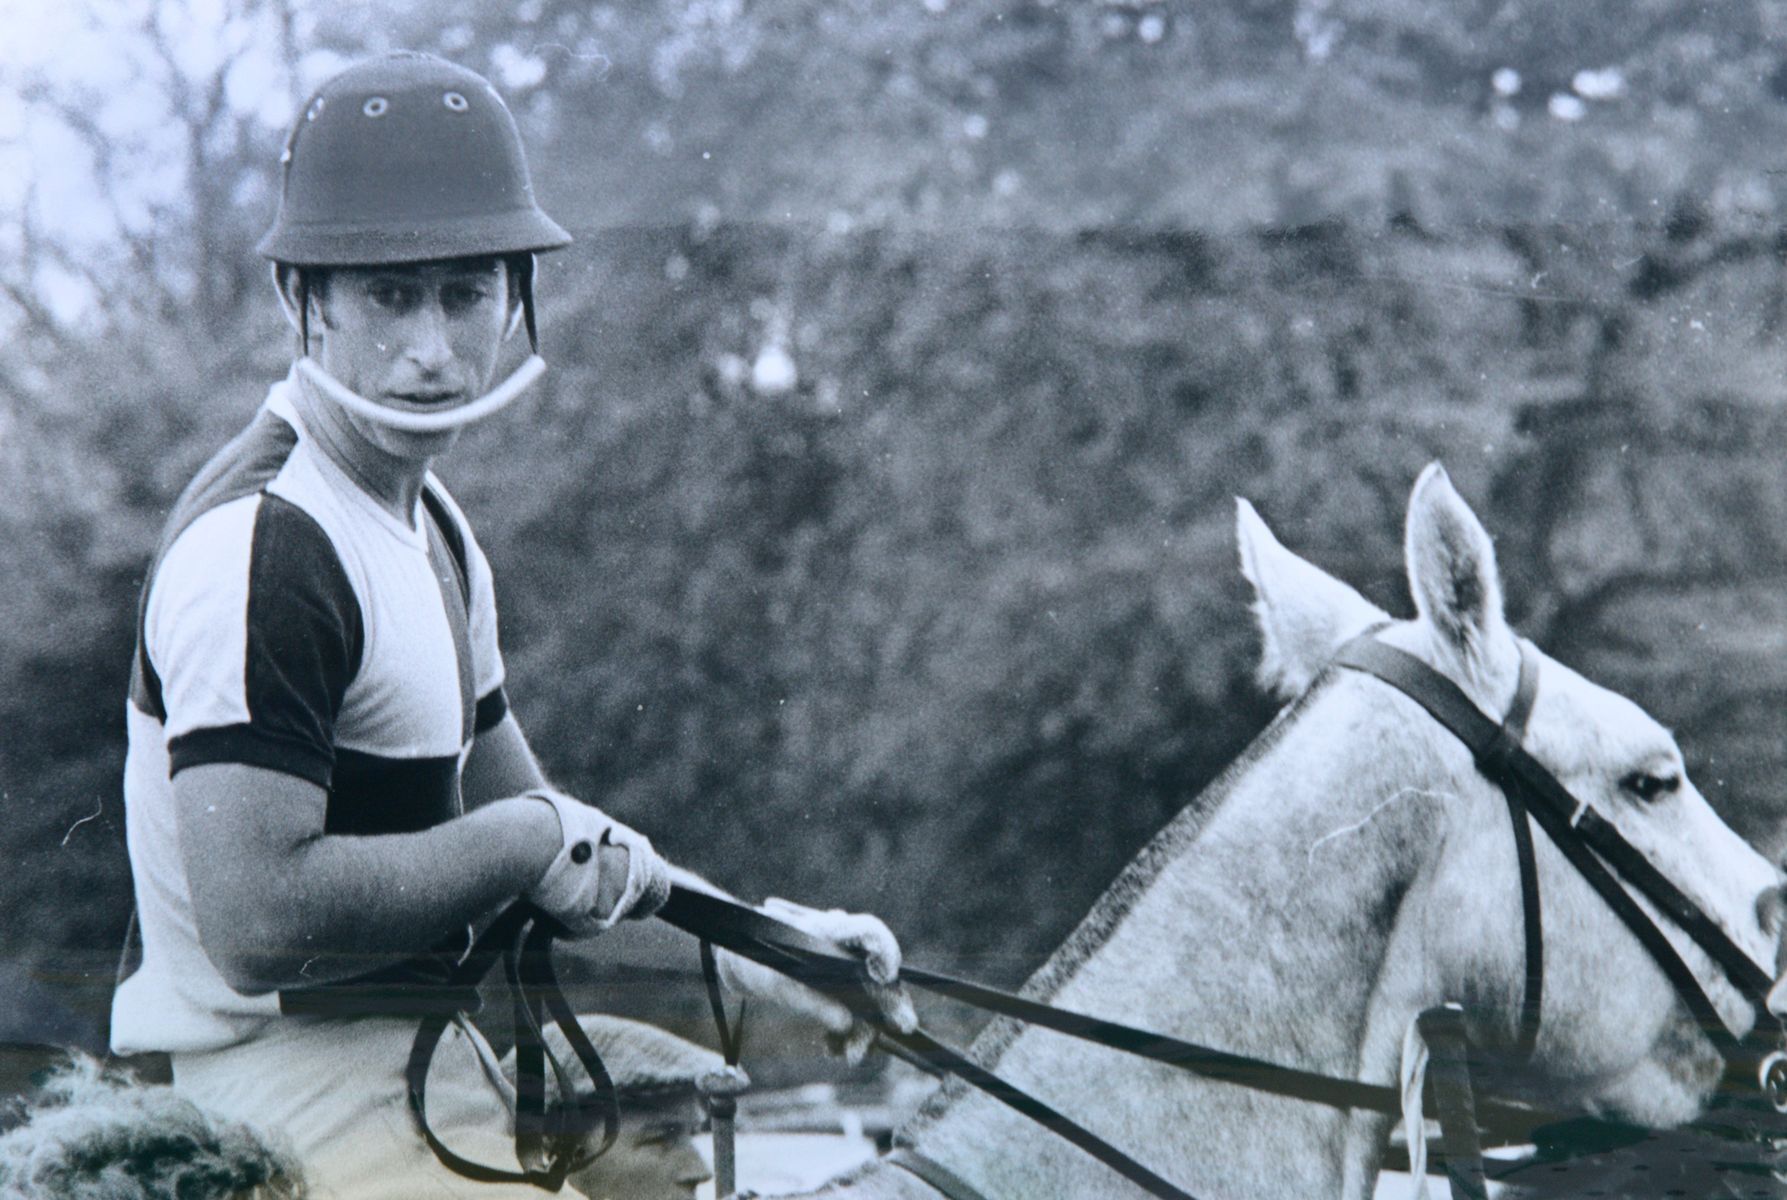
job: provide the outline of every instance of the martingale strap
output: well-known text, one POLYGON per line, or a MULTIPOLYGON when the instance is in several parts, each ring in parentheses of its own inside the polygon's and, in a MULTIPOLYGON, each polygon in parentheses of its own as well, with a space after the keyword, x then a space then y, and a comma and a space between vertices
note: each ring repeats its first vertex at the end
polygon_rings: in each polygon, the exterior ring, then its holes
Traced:
POLYGON ((984 1194, 958 1175, 937 1161, 919 1153, 911 1147, 897 1146, 881 1159, 914 1175, 950 1200, 989 1200, 984 1194))
POLYGON ((1658 870, 1605 819, 1574 796, 1535 758, 1506 735, 1504 727, 1487 716, 1450 680, 1413 655, 1387 645, 1368 634, 1347 643, 1335 658, 1335 664, 1371 675, 1411 698, 1467 746, 1482 773, 1503 788, 1510 801, 1530 816, 1643 945, 1726 1062, 1731 1077, 1755 1086, 1758 1067, 1770 1050, 1768 1037, 1780 1037, 1781 1025, 1768 1011, 1765 998, 1773 980, 1715 922, 1658 870), (1757 1024, 1743 1040, 1732 1034, 1697 978, 1661 930, 1619 881, 1621 877, 1646 897, 1709 955, 1757 1012, 1757 1024))
MULTIPOLYGON (((1487 1200, 1488 1192, 1477 1120, 1477 1107, 1468 1067, 1468 1047, 1463 1011, 1453 1004, 1426 1009, 1417 1016, 1417 1028, 1431 1055, 1430 1073, 1440 1127, 1444 1166, 1455 1200, 1487 1200)), ((1418 1128, 1405 1131, 1411 1141, 1425 1135, 1418 1128)))

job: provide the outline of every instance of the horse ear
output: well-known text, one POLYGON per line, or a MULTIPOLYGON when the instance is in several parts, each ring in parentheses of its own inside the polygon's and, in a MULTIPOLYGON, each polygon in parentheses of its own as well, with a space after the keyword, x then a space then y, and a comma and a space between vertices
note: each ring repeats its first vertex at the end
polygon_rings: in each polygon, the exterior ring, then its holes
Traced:
POLYGON ((1456 655, 1460 666, 1484 679, 1494 678, 1514 665, 1518 653, 1505 621, 1499 574, 1489 534, 1453 486, 1444 468, 1436 462, 1427 466, 1413 487, 1408 512, 1405 551, 1411 593, 1421 618, 1435 630, 1442 646, 1456 655))
POLYGON ((1246 500, 1237 498, 1237 537, 1242 573, 1253 586, 1257 597, 1252 607, 1264 642, 1257 676, 1265 689, 1286 700, 1306 689, 1341 644, 1370 625, 1387 620, 1387 615, 1349 586, 1285 549, 1246 500))

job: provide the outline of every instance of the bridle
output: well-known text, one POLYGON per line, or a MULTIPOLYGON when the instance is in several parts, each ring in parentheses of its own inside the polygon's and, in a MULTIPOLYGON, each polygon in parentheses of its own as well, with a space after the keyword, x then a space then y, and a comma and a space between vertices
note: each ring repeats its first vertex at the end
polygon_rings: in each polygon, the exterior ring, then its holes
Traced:
POLYGON ((1334 665, 1371 675, 1414 701, 1469 748, 1478 770, 1501 789, 1509 809, 1520 867, 1526 966, 1516 1057, 1530 1058, 1537 1036, 1543 984, 1543 923, 1530 823, 1536 823, 1645 948, 1726 1063, 1727 1081, 1758 1086, 1776 1103, 1787 1100, 1787 1061, 1779 1052, 1783 1028, 1766 1006, 1772 978, 1703 911, 1585 801, 1578 799, 1520 744, 1538 687, 1538 652, 1528 641, 1520 641, 1520 678, 1509 714, 1499 723, 1485 715, 1452 681, 1413 655, 1380 641, 1374 628, 1348 642, 1335 657, 1334 665), (1661 929, 1621 883, 1622 879, 1659 909, 1707 954, 1755 1011, 1753 1026, 1742 1038, 1730 1031, 1700 982, 1661 929))
MULTIPOLYGON (((1520 744, 1538 691, 1538 652, 1526 641, 1520 643, 1520 676, 1509 712, 1499 721, 1484 714, 1455 683, 1415 656, 1377 640, 1379 626, 1344 644, 1331 663, 1391 686, 1421 707, 1468 748, 1479 771, 1503 792, 1510 814, 1521 880, 1525 961, 1521 1009, 1513 1050, 1516 1062, 1531 1057, 1538 1036, 1543 992, 1543 915, 1531 826, 1536 823, 1642 944, 1726 1063, 1725 1082, 1747 1093, 1753 1088, 1779 1112, 1787 1112, 1787 1056, 1780 1051, 1782 1026, 1765 1002, 1772 979, 1703 911, 1585 802, 1577 798, 1520 744), (1755 1024, 1743 1035, 1732 1034, 1698 979, 1657 924, 1627 891, 1628 884, 1664 913, 1722 969, 1733 986, 1755 1009, 1755 1024)), ((859 961, 832 945, 753 909, 692 890, 676 887, 658 916, 701 939, 710 989, 715 988, 710 943, 763 963, 841 1001, 875 1026, 885 1049, 932 1073, 957 1076, 1080 1148, 1161 1200, 1195 1199, 1088 1129, 920 1029, 905 1034, 887 1025, 862 985, 859 961)), ((1291 1068, 1047 1005, 1025 997, 908 965, 901 981, 1006 1016, 1214 1079, 1342 1110, 1369 1110, 1395 1117, 1403 1112, 1398 1089, 1291 1068)), ((605 1124, 612 1138, 612 1107, 598 1113, 587 1104, 554 1123, 545 1114, 539 1084, 523 1090, 517 1116, 517 1153, 527 1165, 522 1173, 499 1172, 452 1156, 427 1128, 423 1090, 429 1057, 441 1031, 439 1020, 425 1021, 410 1061, 411 1107, 429 1145, 449 1168, 473 1178, 523 1180, 557 1191, 579 1134, 605 1124)), ((1564 1117, 1523 1104, 1473 1096, 1463 1067, 1463 1015, 1454 1006, 1420 1014, 1423 1032, 1439 1031, 1456 1047, 1450 1056, 1455 1081, 1447 1093, 1436 1083, 1444 1142, 1474 1156, 1479 1122, 1501 1130, 1524 1132, 1564 1117)), ((955 1200, 985 1200, 971 1185, 912 1147, 897 1146, 887 1159, 955 1200)), ((509 971, 535 1081, 543 1074, 538 1051, 539 999, 519 999, 525 989, 515 970, 509 971)), ((1482 1163, 1454 1172, 1455 1191, 1481 1196, 1482 1163)), ((462 979, 495 961, 488 934, 462 965, 462 979)), ((536 919, 528 938, 537 964, 549 951, 552 929, 536 919)), ((554 987, 545 1003, 568 1035, 576 1028, 554 987)), ((604 1078, 593 1050, 571 1038, 592 1079, 604 1078)), ((714 1003, 730 1061, 737 1036, 714 1003)), ((535 983, 551 984, 550 966, 533 968, 535 983)), ((612 1089, 594 1108, 612 1105, 612 1089)))

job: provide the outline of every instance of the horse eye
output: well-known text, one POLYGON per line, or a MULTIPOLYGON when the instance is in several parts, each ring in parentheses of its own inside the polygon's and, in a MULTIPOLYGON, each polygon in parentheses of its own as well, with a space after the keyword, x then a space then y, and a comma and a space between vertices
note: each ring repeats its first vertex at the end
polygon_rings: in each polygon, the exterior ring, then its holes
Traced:
POLYGON ((1635 772, 1623 778, 1620 782, 1621 788, 1641 801, 1652 802, 1664 796, 1672 794, 1680 788, 1681 780, 1678 775, 1659 776, 1644 772, 1635 772))

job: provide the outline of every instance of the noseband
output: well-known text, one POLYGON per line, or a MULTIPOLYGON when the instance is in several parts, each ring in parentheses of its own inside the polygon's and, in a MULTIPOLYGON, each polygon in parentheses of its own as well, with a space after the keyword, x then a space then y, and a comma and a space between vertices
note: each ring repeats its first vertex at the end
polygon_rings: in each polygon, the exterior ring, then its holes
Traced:
POLYGON ((1453 682, 1413 655, 1377 640, 1375 628, 1350 641, 1335 655, 1334 665, 1368 674, 1413 700, 1468 747, 1479 771, 1501 789, 1509 809, 1520 867, 1526 965, 1516 1056, 1529 1059, 1537 1040, 1543 984, 1542 911, 1530 824, 1536 823, 1643 945, 1726 1062, 1727 1080, 1761 1088, 1778 1107, 1787 1099, 1787 1062, 1778 1051, 1783 1029, 1766 1004, 1771 978, 1706 914, 1585 801, 1579 800, 1521 745, 1537 690, 1538 653, 1522 639, 1520 677, 1512 707, 1500 723, 1485 715, 1453 682), (1700 982, 1658 925, 1632 897, 1626 885, 1645 896, 1717 964, 1756 1013, 1751 1030, 1741 1038, 1730 1031, 1700 982))

